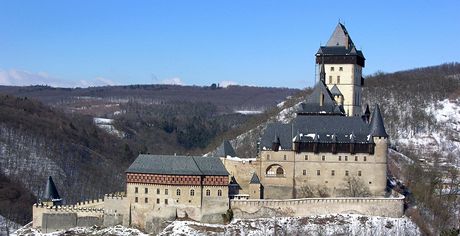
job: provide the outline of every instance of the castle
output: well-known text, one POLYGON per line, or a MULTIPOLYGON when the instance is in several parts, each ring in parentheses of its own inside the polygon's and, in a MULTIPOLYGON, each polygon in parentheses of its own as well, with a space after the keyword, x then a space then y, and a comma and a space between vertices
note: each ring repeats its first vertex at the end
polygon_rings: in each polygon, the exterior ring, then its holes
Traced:
POLYGON ((276 122, 268 124, 260 138, 256 157, 238 158, 230 142, 225 141, 212 156, 189 156, 139 155, 126 172, 126 188, 124 193, 106 195, 103 199, 61 207, 61 199, 50 177, 46 196, 33 207, 33 227, 38 227, 47 232, 74 226, 102 225, 109 226, 118 224, 138 227, 153 233, 163 226, 167 221, 182 218, 205 222, 221 223, 229 219, 227 213, 230 209, 236 218, 247 218, 279 216, 301 216, 317 214, 350 213, 399 217, 403 215, 403 197, 385 197, 386 186, 388 138, 378 104, 370 115, 369 106, 362 112, 361 93, 363 84, 362 71, 365 59, 361 51, 357 50, 344 25, 339 23, 326 45, 320 47, 316 55, 317 77, 315 86, 309 98, 300 105, 295 118, 289 123, 276 122), (350 196, 347 192, 351 181, 357 182, 366 193, 350 196), (317 188, 319 195, 305 193, 317 188))

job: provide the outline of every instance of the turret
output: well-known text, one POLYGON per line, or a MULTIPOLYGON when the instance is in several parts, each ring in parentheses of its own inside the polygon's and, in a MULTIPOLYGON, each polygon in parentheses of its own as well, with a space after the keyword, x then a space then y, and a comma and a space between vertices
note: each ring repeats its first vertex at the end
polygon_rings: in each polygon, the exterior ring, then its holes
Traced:
POLYGON ((297 133, 295 137, 293 139, 293 150, 298 153, 300 153, 300 149, 301 135, 298 130, 297 133))
POLYGON ((369 106, 370 105, 366 104, 366 108, 364 113, 362 117, 363 118, 363 122, 364 121, 367 123, 369 123, 370 119, 370 113, 369 106))
POLYGON ((263 197, 262 186, 260 182, 260 180, 256 173, 254 172, 251 178, 249 185, 249 193, 250 199, 262 199, 263 197))
POLYGON ((376 156, 384 158, 385 162, 386 162, 387 151, 388 145, 388 135, 385 129, 383 120, 379 106, 377 103, 372 114, 371 121, 369 127, 370 127, 370 131, 369 135, 372 140, 375 144, 375 148, 374 153, 376 156))
POLYGON ((272 143, 272 150, 275 151, 279 151, 279 149, 281 145, 279 136, 276 134, 275 133, 275 137, 272 143))
POLYGON ((44 194, 42 200, 41 198, 41 203, 43 203, 47 205, 53 206, 62 204, 62 200, 55 185, 53 180, 51 176, 49 176, 47 182, 44 194))

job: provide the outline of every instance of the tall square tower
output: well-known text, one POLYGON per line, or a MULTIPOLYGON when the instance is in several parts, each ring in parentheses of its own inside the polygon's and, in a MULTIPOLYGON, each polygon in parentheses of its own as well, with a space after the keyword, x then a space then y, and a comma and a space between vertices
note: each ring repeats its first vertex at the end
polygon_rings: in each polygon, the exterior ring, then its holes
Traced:
POLYGON ((326 74, 322 76, 318 73, 316 77, 316 83, 320 80, 324 80, 323 83, 326 84, 336 100, 337 103, 343 105, 343 107, 347 116, 360 116, 362 112, 361 109, 361 104, 362 88, 364 81, 362 75, 362 69, 365 65, 365 59, 362 51, 356 49, 356 48, 344 25, 339 23, 325 46, 321 46, 316 54, 316 62, 317 72, 321 71, 326 74))

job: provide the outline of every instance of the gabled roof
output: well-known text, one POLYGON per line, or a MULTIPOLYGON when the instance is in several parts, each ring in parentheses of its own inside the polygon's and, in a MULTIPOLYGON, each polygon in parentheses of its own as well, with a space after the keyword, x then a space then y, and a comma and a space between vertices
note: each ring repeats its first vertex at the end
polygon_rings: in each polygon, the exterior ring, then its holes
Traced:
POLYGON ((260 184, 260 180, 256 173, 254 172, 251 178, 250 183, 251 184, 260 184))
POLYGON ((388 137, 388 134, 387 134, 385 129, 383 119, 378 105, 377 103, 372 114, 370 125, 370 135, 374 137, 388 137))
POLYGON ((185 156, 163 155, 152 155, 140 154, 126 171, 128 173, 142 173, 155 174, 178 175, 197 175, 202 176, 206 175, 227 176, 228 174, 220 159, 216 157, 185 156))
POLYGON ((332 94, 327 87, 322 81, 318 81, 313 90, 305 102, 301 104, 301 109, 296 114, 309 115, 345 115, 345 113, 342 106, 337 104, 334 99, 332 94), (321 95, 323 95, 323 103, 321 106, 321 99, 321 95))
POLYGON ((338 95, 342 95, 342 94, 338 87, 334 84, 332 88, 330 90, 331 94, 335 96, 338 95))
POLYGON ((326 45, 329 47, 340 46, 344 47, 348 49, 354 47, 354 44, 346 29, 344 25, 340 23, 339 22, 331 36, 326 45))
POLYGON ((47 182, 43 198, 42 200, 51 201, 60 201, 62 200, 58 192, 53 180, 51 176, 49 176, 47 182))
POLYGON ((228 140, 224 140, 220 146, 218 147, 216 151, 213 155, 213 156, 220 157, 226 157, 228 156, 235 157, 237 156, 234 149, 231 144, 228 140))

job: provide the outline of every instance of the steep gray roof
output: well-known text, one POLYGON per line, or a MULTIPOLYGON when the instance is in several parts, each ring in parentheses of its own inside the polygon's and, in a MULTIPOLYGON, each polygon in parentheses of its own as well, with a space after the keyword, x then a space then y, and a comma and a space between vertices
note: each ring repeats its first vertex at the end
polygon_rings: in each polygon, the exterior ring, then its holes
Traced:
POLYGON ((370 135, 374 137, 388 137, 388 133, 387 135, 384 125, 384 122, 382 117, 381 114, 378 104, 377 103, 372 114, 370 125, 370 135))
POLYGON ((228 140, 224 140, 220 146, 217 149, 215 153, 213 153, 213 156, 220 157, 224 157, 229 156, 233 157, 237 156, 234 149, 231 144, 228 140))
POLYGON ((51 176, 49 176, 47 182, 44 194, 42 200, 51 201, 60 201, 62 200, 58 192, 53 180, 51 176))
POLYGON ((360 56, 364 58, 364 56, 361 50, 357 50, 347 30, 343 24, 339 23, 338 24, 335 29, 327 43, 326 46, 321 46, 317 53, 323 55, 356 55, 360 56))
POLYGON ((272 138, 275 132, 280 138, 280 140, 282 149, 291 149, 293 140, 299 131, 299 137, 295 138, 300 140, 300 142, 314 141, 316 138, 318 142, 342 142, 349 143, 351 140, 351 134, 353 134, 354 142, 368 142, 369 129, 369 125, 363 121, 361 117, 353 117, 328 115, 330 116, 298 116, 289 124, 284 124, 277 122, 269 124, 263 132, 261 139, 261 147, 269 148, 270 149, 272 145, 272 138), (334 133, 335 135, 333 140, 334 133))
POLYGON ((330 90, 331 94, 334 95, 342 95, 341 91, 340 91, 336 85, 334 84, 332 88, 330 90))
POLYGON ((260 184, 260 180, 256 173, 254 172, 251 178, 250 183, 251 184, 260 184))
POLYGON ((201 176, 206 175, 212 175, 225 176, 229 174, 218 157, 185 156, 163 155, 152 155, 140 154, 126 171, 128 173, 141 173, 156 174, 179 175, 197 175, 201 176))
POLYGON ((346 29, 344 25, 340 23, 338 23, 333 33, 328 41, 326 45, 330 47, 336 46, 340 46, 348 48, 350 48, 354 47, 354 44, 346 29))
POLYGON ((298 114, 306 114, 327 115, 344 115, 345 113, 342 106, 336 104, 332 94, 327 87, 322 81, 318 81, 313 89, 312 93, 309 96, 305 102, 301 104, 301 108, 298 112, 298 114), (323 105, 320 104, 321 95, 325 96, 324 97, 323 105))

